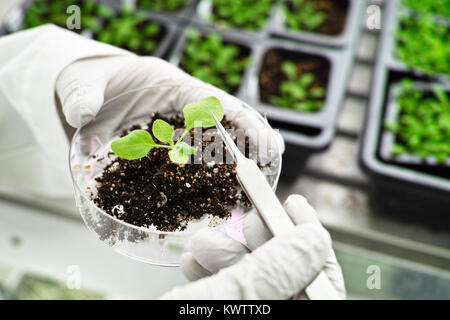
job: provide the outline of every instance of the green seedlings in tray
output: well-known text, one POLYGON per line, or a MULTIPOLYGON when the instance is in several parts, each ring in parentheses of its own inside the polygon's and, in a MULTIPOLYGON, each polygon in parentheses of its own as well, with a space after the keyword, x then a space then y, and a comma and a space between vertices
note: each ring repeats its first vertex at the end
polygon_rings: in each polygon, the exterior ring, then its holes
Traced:
POLYGON ((450 75, 450 26, 436 23, 430 15, 420 15, 416 17, 405 16, 401 18, 399 27, 396 34, 397 43, 394 54, 396 58, 405 63, 408 67, 417 68, 423 71, 433 73, 440 73, 450 75))
POLYGON ((148 131, 144 130, 133 130, 127 135, 112 142, 111 147, 112 151, 118 156, 125 159, 130 160, 138 159, 146 156, 152 148, 165 148, 169 149, 168 154, 171 161, 180 164, 186 164, 191 156, 195 151, 193 147, 181 140, 188 134, 190 130, 196 127, 201 127, 206 128, 215 126, 215 123, 212 112, 220 122, 224 115, 222 106, 219 100, 215 97, 211 96, 186 105, 183 109, 185 121, 185 129, 182 135, 175 141, 173 140, 174 136, 174 129, 170 124, 160 119, 155 120, 152 127, 153 136, 163 144, 156 143, 148 131))
POLYGON ((287 79, 287 80, 282 81, 279 87, 279 95, 270 97, 270 102, 275 105, 303 112, 311 112, 319 110, 323 107, 325 95, 326 94, 325 90, 322 86, 318 85, 314 74, 309 72, 299 73, 295 64, 290 61, 285 61, 281 66, 283 73, 287 79))
POLYGON ((104 28, 101 29, 96 36, 97 40, 129 50, 142 55, 149 55, 153 53, 157 45, 157 37, 161 34, 162 30, 159 24, 149 21, 145 15, 134 12, 130 9, 124 8, 119 16, 109 19, 104 28))
POLYGON ((28 28, 35 27, 47 23, 53 23, 62 27, 66 27, 66 22, 69 16, 66 9, 71 5, 76 5, 80 6, 81 12, 81 30, 73 30, 79 32, 91 32, 94 39, 129 50, 142 55, 149 55, 153 53, 157 45, 158 38, 162 35, 163 31, 161 26, 154 22, 148 21, 145 15, 134 11, 130 8, 124 7, 121 13, 118 15, 108 6, 100 4, 98 0, 63 0, 59 1, 39 0, 34 0, 32 4, 25 12, 23 27, 28 28))
POLYGON ((137 5, 139 8, 157 11, 172 12, 179 10, 186 6, 189 1, 190 0, 138 0, 137 5))
POLYGON ((402 0, 402 4, 410 9, 422 12, 427 13, 438 15, 445 17, 450 18, 450 2, 447 0, 402 0))
POLYGON ((440 86, 436 86, 433 90, 428 92, 419 90, 414 88, 412 80, 406 79, 401 82, 401 90, 396 94, 395 100, 398 107, 399 116, 397 121, 393 122, 387 122, 385 125, 386 129, 394 133, 395 137, 395 142, 391 151, 393 155, 408 154, 413 154, 422 159, 432 155, 438 162, 443 162, 450 157, 450 99, 448 95, 440 86))
POLYGON ((238 28, 252 30, 256 30, 262 28, 266 23, 275 0, 262 0, 258 1, 250 0, 211 0, 212 4, 211 13, 211 19, 213 22, 222 24, 228 27, 238 28))
POLYGON ((88 0, 84 1, 76 0, 62 0, 58 1, 42 0, 34 0, 29 8, 28 7, 24 15, 23 29, 31 28, 48 23, 52 23, 64 28, 66 27, 68 17, 67 8, 72 5, 79 5, 82 14, 81 21, 81 28, 83 29, 87 28, 97 32, 100 28, 99 18, 108 18, 112 16, 112 10, 108 7, 100 4, 95 0, 88 0))
POLYGON ((282 8, 285 20, 285 24, 289 29, 298 30, 313 31, 323 24, 326 21, 327 15, 326 13, 317 9, 314 1, 308 0, 290 0, 284 3, 282 8))
POLYGON ((242 79, 244 70, 250 61, 250 57, 243 57, 239 47, 235 45, 224 43, 221 38, 220 34, 212 32, 204 38, 196 30, 190 30, 187 34, 187 42, 182 56, 180 62, 180 66, 187 72, 203 81, 210 83, 232 94, 238 87, 242 79))

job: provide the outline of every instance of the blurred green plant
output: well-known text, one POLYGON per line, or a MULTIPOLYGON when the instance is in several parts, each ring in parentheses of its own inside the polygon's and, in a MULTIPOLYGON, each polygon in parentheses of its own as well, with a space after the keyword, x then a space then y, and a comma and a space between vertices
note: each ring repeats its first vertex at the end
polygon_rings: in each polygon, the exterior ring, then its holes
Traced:
POLYGON ((262 28, 266 23, 275 0, 262 0, 258 1, 250 0, 211 0, 212 6, 211 18, 213 22, 222 24, 228 27, 239 28, 251 30, 256 30, 262 28))
POLYGON ((120 15, 108 20, 105 26, 96 32, 96 39, 100 41, 126 49, 142 55, 149 55, 153 53, 157 46, 157 38, 163 31, 159 24, 149 21, 144 14, 133 12, 133 10, 128 8, 124 8, 120 15))
POLYGON ((107 6, 99 4, 97 0, 87 0, 83 1, 79 0, 62 0, 58 1, 42 0, 34 0, 24 14, 23 29, 31 28, 45 24, 52 23, 64 28, 66 28, 66 22, 68 17, 67 8, 72 5, 76 5, 80 7, 81 11, 81 26, 82 30, 86 28, 98 31, 101 27, 98 19, 102 17, 107 18, 111 17, 113 14, 112 10, 107 6))
POLYGON ((420 15, 419 17, 403 16, 400 20, 400 26, 396 33, 397 43, 394 54, 396 58, 402 61, 410 67, 420 69, 426 72, 450 74, 450 26, 435 23, 430 15, 420 15))
POLYGON ((314 31, 324 23, 328 15, 323 11, 318 10, 316 7, 315 0, 288 0, 282 4, 282 11, 284 15, 286 25, 289 29, 298 30, 314 31))
POLYGON ((209 34, 205 37, 201 36, 196 30, 189 29, 187 33, 187 42, 180 61, 180 66, 187 72, 203 81, 210 83, 232 94, 238 87, 242 79, 244 70, 250 62, 250 57, 242 55, 242 52, 237 45, 229 44, 223 42, 220 34, 214 32, 209 34))
POLYGON ((404 79, 401 83, 400 90, 395 93, 395 100, 399 110, 399 116, 397 121, 385 123, 385 128, 395 134, 395 142, 391 151, 393 155, 408 154, 413 154, 422 159, 432 155, 438 162, 443 162, 450 157, 450 100, 448 95, 441 86, 435 86, 431 92, 426 92, 416 89, 411 79, 404 79))
POLYGON ((122 11, 118 14, 108 6, 100 4, 98 0, 63 0, 59 1, 39 0, 34 0, 31 6, 26 10, 24 20, 23 28, 29 28, 48 23, 53 23, 62 27, 66 28, 66 21, 69 15, 66 11, 68 6, 72 5, 76 5, 80 6, 81 12, 81 30, 73 30, 79 32, 92 32, 92 35, 96 40, 120 47, 142 55, 151 55, 157 47, 157 43, 163 31, 162 27, 158 24, 148 20, 143 13, 135 12, 131 7, 123 7, 122 11))
POLYGON ((184 7, 188 4, 189 0, 138 0, 137 5, 139 8, 157 11, 169 12, 173 12, 183 8, 184 7))
POLYGON ((402 3, 405 6, 413 10, 416 10, 421 12, 439 15, 450 18, 450 0, 403 0, 402 3))
POLYGON ((284 61, 281 68, 287 80, 281 82, 279 87, 280 95, 271 97, 270 102, 275 105, 303 112, 311 112, 319 110, 324 106, 324 100, 326 92, 324 88, 318 85, 314 74, 310 72, 306 72, 302 73, 298 72, 297 66, 291 61, 284 61))

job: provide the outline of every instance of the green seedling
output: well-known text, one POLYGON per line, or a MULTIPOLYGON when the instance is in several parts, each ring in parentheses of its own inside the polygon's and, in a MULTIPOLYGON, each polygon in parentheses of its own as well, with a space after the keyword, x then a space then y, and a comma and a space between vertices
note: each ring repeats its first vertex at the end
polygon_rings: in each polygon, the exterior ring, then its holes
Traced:
POLYGON ((309 72, 299 73, 295 64, 290 61, 285 61, 281 67, 283 73, 287 79, 287 80, 281 82, 279 89, 280 95, 271 97, 270 102, 276 105, 303 112, 309 112, 316 111, 322 108, 324 104, 325 89, 317 84, 314 74, 309 72))
POLYGON ((118 156, 125 159, 130 160, 138 159, 146 156, 152 148, 165 148, 169 149, 168 154, 171 161, 178 164, 183 164, 187 163, 190 157, 195 151, 193 147, 181 140, 188 134, 190 130, 196 127, 201 127, 206 128, 215 126, 215 122, 212 113, 221 121, 224 115, 222 106, 219 100, 215 97, 211 96, 186 105, 183 109, 185 121, 185 130, 178 140, 174 142, 174 129, 170 124, 160 119, 155 120, 152 127, 153 136, 161 143, 155 142, 149 132, 145 130, 133 130, 127 135, 112 142, 111 147, 114 153, 118 156))
POLYGON ((215 23, 223 24, 228 27, 239 28, 251 30, 259 29, 265 25, 268 19, 270 12, 275 1, 273 0, 262 0, 258 1, 250 0, 211 0, 212 4, 211 20, 215 23))
POLYGON ((402 81, 400 89, 395 95, 395 100, 399 110, 399 116, 396 122, 385 122, 385 128, 395 134, 395 142, 391 151, 393 155, 408 154, 413 154, 422 159, 432 155, 438 162, 442 162, 450 157, 450 99, 448 95, 440 86, 436 86, 431 92, 425 92, 415 88, 411 79, 406 79, 402 81))
POLYGON ((81 12, 81 27, 82 31, 91 31, 95 39, 100 41, 126 49, 142 55, 148 55, 152 54, 157 46, 157 39, 163 31, 160 25, 154 22, 149 21, 144 14, 134 12, 130 7, 124 7, 120 15, 116 16, 115 12, 109 7, 101 4, 96 0, 63 0, 59 1, 39 0, 34 0, 33 4, 27 10, 25 14, 23 28, 29 28, 41 25, 47 23, 53 23, 62 27, 66 27, 66 22, 69 16, 66 11, 69 5, 76 5, 80 6, 81 12))
POLYGON ((450 74, 450 26, 436 23, 430 15, 419 15, 418 17, 404 16, 400 18, 400 26, 397 31, 396 36, 397 44, 394 53, 396 58, 412 68, 417 68, 425 72, 450 74))
POLYGON ((239 47, 235 45, 224 43, 221 38, 220 34, 214 32, 203 38, 197 31, 191 29, 187 34, 187 42, 182 56, 180 62, 180 66, 187 72, 203 81, 210 83, 230 93, 234 92, 241 82, 244 70, 250 61, 250 57, 243 57, 239 47))
POLYGON ((324 23, 327 17, 326 13, 317 9, 313 0, 288 0, 282 7, 286 25, 289 29, 298 30, 314 31, 324 23))
POLYGON ((158 11, 172 12, 181 9, 186 6, 189 0, 138 0, 137 4, 140 8, 158 11))
POLYGON ((160 26, 154 22, 148 21, 147 17, 143 14, 137 13, 128 8, 124 8, 120 16, 109 19, 105 27, 99 30, 97 38, 100 41, 126 49, 142 55, 148 55, 154 52, 157 45, 156 39, 162 31, 160 26))
POLYGON ((52 23, 64 28, 66 27, 68 17, 67 8, 72 5, 76 5, 80 7, 82 17, 81 18, 81 29, 90 29, 97 32, 100 28, 99 17, 107 18, 112 16, 113 12, 109 7, 99 4, 97 0, 88 0, 84 1, 78 0, 63 0, 59 1, 41 0, 34 0, 31 5, 26 11, 24 16, 23 29, 26 29, 42 25, 48 23, 52 23))
POLYGON ((414 10, 419 11, 424 13, 428 13, 438 15, 445 17, 450 18, 450 4, 448 0, 402 0, 402 4, 408 8, 414 10))

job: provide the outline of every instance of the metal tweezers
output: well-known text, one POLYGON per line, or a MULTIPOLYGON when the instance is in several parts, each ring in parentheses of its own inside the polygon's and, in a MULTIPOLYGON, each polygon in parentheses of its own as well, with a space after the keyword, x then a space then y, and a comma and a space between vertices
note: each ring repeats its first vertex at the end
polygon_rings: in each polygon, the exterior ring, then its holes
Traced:
MULTIPOLYGON (((295 227, 276 195, 273 191, 265 177, 257 165, 254 161, 245 157, 240 151, 234 142, 232 138, 218 120, 212 112, 215 121, 217 129, 230 153, 234 159, 236 164, 236 172, 238 180, 243 189, 265 223, 274 236, 279 235, 295 227)), ((322 270, 304 291, 310 300, 339 300, 340 298, 335 288, 323 270, 322 270)))

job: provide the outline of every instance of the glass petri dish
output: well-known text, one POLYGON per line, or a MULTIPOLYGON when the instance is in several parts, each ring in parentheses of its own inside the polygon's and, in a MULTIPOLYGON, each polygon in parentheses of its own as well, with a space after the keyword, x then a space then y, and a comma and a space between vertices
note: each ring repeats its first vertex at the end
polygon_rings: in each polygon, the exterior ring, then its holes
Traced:
MULTIPOLYGON (((157 111, 161 114, 167 115, 179 112, 186 103, 192 102, 211 95, 218 97, 222 102, 226 116, 228 103, 241 106, 247 118, 251 114, 252 122, 251 126, 256 128, 257 135, 261 128, 270 135, 270 142, 265 145, 272 151, 264 156, 266 164, 263 170, 265 176, 272 188, 276 190, 281 168, 281 142, 263 117, 247 104, 236 98, 228 95, 221 97, 217 91, 203 89, 192 86, 154 86, 125 92, 105 102, 98 115, 88 124, 77 130, 72 140, 69 155, 69 164, 75 192, 76 204, 87 227, 97 235, 99 239, 119 253, 138 261, 161 266, 179 266, 180 257, 184 248, 194 233, 204 228, 218 228, 233 238, 244 243, 245 241, 242 230, 243 219, 250 210, 237 205, 231 209, 231 218, 216 220, 211 224, 212 217, 206 214, 202 219, 190 221, 184 231, 166 232, 160 231, 153 227, 141 227, 130 224, 110 215, 95 204, 93 200, 96 193, 95 178, 101 174, 104 168, 111 160, 108 154, 111 150, 110 145, 124 130, 130 128, 134 125, 148 123, 152 113, 157 111), (149 106, 156 98, 157 102, 157 110, 149 106), (182 105, 180 105, 179 95, 184 95, 182 105), (165 98, 172 93, 172 98, 165 98)), ((237 128, 249 126, 247 121, 241 121, 237 128)))

